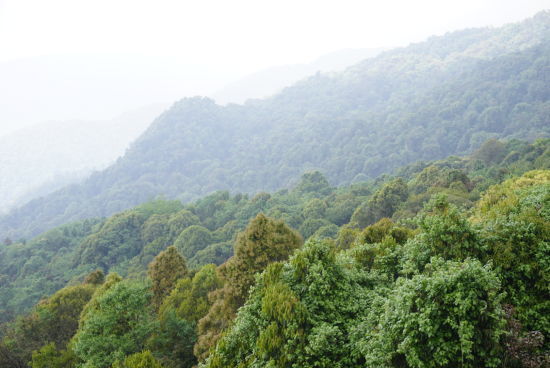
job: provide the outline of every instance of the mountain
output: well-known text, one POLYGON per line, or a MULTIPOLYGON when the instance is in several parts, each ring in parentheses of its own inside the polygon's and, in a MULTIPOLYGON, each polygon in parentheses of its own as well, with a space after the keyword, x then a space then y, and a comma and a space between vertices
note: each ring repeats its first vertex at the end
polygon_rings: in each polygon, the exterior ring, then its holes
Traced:
POLYGON ((331 72, 340 71, 364 59, 376 56, 384 50, 381 49, 344 49, 323 55, 312 62, 304 64, 284 65, 268 68, 249 75, 229 84, 210 95, 218 104, 236 103, 241 104, 252 98, 264 98, 269 97, 279 92, 283 89, 302 79, 312 75, 318 72, 331 72))
MULTIPOLYGON (((518 359, 517 346, 524 362, 544 362, 549 329, 547 307, 550 170, 539 170, 550 167, 550 139, 541 139, 532 144, 515 140, 504 142, 489 140, 470 157, 451 157, 434 162, 418 162, 401 169, 396 177, 385 175, 373 181, 335 188, 318 172, 305 173, 295 187, 273 193, 262 193, 253 197, 221 191, 185 205, 177 201, 155 200, 100 220, 85 220, 52 229, 29 242, 0 243, 0 324, 0 353, 0 367, 162 367, 150 361, 159 358, 165 367, 194 367, 209 354, 224 360, 205 360, 207 367, 259 366, 290 366, 285 362, 274 364, 272 357, 296 360, 299 367, 321 367, 330 359, 333 366, 365 367, 364 354, 379 367, 367 346, 383 346, 372 333, 398 326, 397 338, 415 337, 413 348, 422 349, 429 342, 421 357, 427 366, 434 366, 434 351, 445 342, 443 362, 476 361, 471 366, 499 366, 498 360, 518 359), (396 317, 381 330, 378 320, 396 309, 379 299, 399 294, 396 317), (150 363, 112 363, 127 355, 146 350, 150 363), (402 324, 415 320, 413 327, 432 323, 420 338, 402 324), (475 339, 465 345, 459 328, 468 325, 467 339, 475 339), (464 354, 455 347, 475 346, 474 353, 464 354), (254 346, 271 349, 275 354, 258 353, 254 346), (405 293, 415 293, 417 302, 409 303, 405 293), (292 347, 286 348, 303 335, 308 336, 292 347), (534 338, 525 345, 525 333, 534 338), (263 338, 279 332, 277 339, 263 338), (485 345, 489 331, 494 338, 485 345), (298 352, 286 356, 278 351, 298 352), (278 325, 264 321, 271 317, 278 325), (493 352, 490 362, 485 351, 493 352), (253 355, 254 363, 244 357, 253 355)), ((385 353, 389 363, 398 348, 392 346, 385 353)), ((501 367, 544 367, 548 365, 505 365, 501 367)), ((383 366, 402 367, 404 359, 383 366)))
POLYGON ((239 75, 232 71, 215 71, 205 65, 194 65, 185 60, 171 56, 158 55, 152 56, 125 54, 85 54, 81 55, 48 55, 27 58, 0 63, 0 79, 2 83, 0 90, 0 136, 14 131, 20 127, 47 121, 89 120, 94 121, 108 120, 127 111, 154 104, 164 104, 188 95, 205 94, 218 89, 239 75))
POLYGON ((293 188, 272 193, 261 193, 255 196, 217 192, 185 205, 177 201, 155 200, 113 215, 105 219, 88 219, 54 228, 27 242, 0 242, 0 323, 30 307, 42 297, 52 293, 67 284, 71 284, 98 268, 106 272, 116 272, 124 276, 142 276, 153 257, 170 245, 175 245, 186 258, 189 267, 198 267, 210 263, 221 264, 231 256, 236 235, 245 228, 250 219, 261 213, 281 220, 298 231, 305 240, 313 235, 335 237, 339 227, 349 223, 356 227, 362 228, 377 221, 382 217, 390 217, 396 220, 411 218, 422 209, 424 204, 436 193, 445 194, 450 202, 469 209, 488 186, 533 169, 550 169, 550 139, 542 139, 533 144, 515 140, 506 143, 490 140, 468 158, 450 157, 436 162, 418 162, 399 169, 395 178, 383 176, 371 181, 335 188, 318 172, 305 173, 293 188))
POLYGON ((531 140, 550 136, 549 112, 550 108, 550 12, 546 11, 522 22, 497 28, 470 29, 431 38, 424 42, 389 51, 359 63, 339 73, 318 74, 299 82, 268 99, 250 101, 243 105, 220 106, 208 98, 189 98, 179 101, 157 118, 149 128, 114 165, 93 175, 82 184, 69 186, 14 210, 0 219, 0 236, 15 238, 35 235, 54 226, 78 219, 107 216, 160 195, 188 201, 217 190, 251 193, 290 187, 305 170, 321 170, 334 186, 366 180, 419 160, 431 160, 471 152, 489 138, 515 138, 531 140))
POLYGON ((82 180, 95 170, 101 170, 114 162, 119 156, 123 155, 130 142, 137 138, 163 109, 162 105, 153 105, 128 112, 110 120, 104 121, 54 121, 46 122, 22 129, 4 136, 0 137, 0 213, 18 204, 23 204, 36 197, 46 195, 69 184, 82 180))

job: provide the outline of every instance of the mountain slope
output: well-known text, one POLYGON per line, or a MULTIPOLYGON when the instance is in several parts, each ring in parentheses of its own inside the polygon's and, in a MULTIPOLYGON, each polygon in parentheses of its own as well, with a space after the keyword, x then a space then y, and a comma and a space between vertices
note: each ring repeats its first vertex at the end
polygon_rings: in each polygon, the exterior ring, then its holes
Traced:
POLYGON ((242 104, 247 100, 253 98, 264 98, 269 97, 281 91, 284 87, 288 87, 297 81, 319 72, 326 72, 341 71, 347 67, 367 58, 373 57, 380 53, 383 49, 343 49, 322 56, 310 63, 306 64, 300 64, 276 66, 254 73, 229 84, 223 88, 210 95, 218 104, 237 103, 242 104))
POLYGON ((288 187, 306 170, 319 169, 336 185, 372 178, 414 161, 436 159, 450 155, 470 152, 488 138, 532 138, 550 136, 550 72, 550 12, 543 12, 523 22, 494 29, 472 29, 432 38, 422 43, 384 53, 336 74, 319 74, 295 84, 272 98, 239 105, 219 106, 209 99, 195 98, 181 100, 157 119, 119 161, 80 185, 68 187, 13 211, 0 220, 0 235, 13 237, 28 236, 71 220, 109 215, 161 194, 187 201, 219 189, 250 192, 288 187))
POLYGON ((155 105, 135 110, 108 121, 56 121, 46 122, 0 137, 0 214, 18 203, 23 204, 36 197, 46 195, 71 183, 82 180, 94 170, 101 170, 109 165, 122 155, 131 142, 139 136, 164 107, 155 105))
POLYGON ((106 272, 114 271, 122 275, 142 275, 155 255, 173 243, 185 257, 190 268, 210 263, 222 264, 233 252, 233 244, 238 232, 244 229, 249 220, 261 212, 270 217, 280 219, 300 232, 304 239, 314 235, 334 238, 340 226, 350 223, 355 227, 362 228, 384 217, 391 217, 395 220, 413 217, 435 193, 445 194, 451 203, 470 208, 488 186, 513 176, 535 169, 550 168, 550 139, 542 139, 533 144, 514 140, 509 142, 489 141, 472 155, 465 158, 451 157, 435 162, 419 162, 400 169, 396 179, 384 176, 371 181, 338 188, 331 187, 323 176, 317 172, 304 174, 298 185, 291 189, 269 194, 264 192, 253 197, 239 194, 233 196, 226 192, 218 192, 185 205, 177 201, 152 201, 101 220, 89 219, 54 228, 27 242, 0 243, 0 323, 30 307, 41 298, 84 277, 88 273, 99 268, 106 272), (400 189, 399 195, 394 195, 394 188, 400 189))

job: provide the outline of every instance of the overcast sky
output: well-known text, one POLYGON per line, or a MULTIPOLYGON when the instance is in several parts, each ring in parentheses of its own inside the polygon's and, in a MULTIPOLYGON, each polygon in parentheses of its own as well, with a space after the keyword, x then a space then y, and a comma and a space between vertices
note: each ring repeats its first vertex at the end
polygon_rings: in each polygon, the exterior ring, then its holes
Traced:
MULTIPOLYGON (((468 27, 495 26, 523 19, 550 7, 550 0, 338 0, 334 1, 314 0, 192 0, 0 0, 0 64, 0 69, 6 62, 47 55, 78 57, 93 55, 124 55, 152 57, 152 63, 164 60, 172 63, 190 79, 189 89, 176 92, 183 94, 194 92, 200 93, 242 75, 275 65, 308 62, 325 53, 345 48, 370 48, 402 46, 425 39, 429 36, 468 27), (198 86, 203 79, 204 85, 198 86)), ((0 117, 0 124, 5 126, 14 120, 13 116, 8 119, 0 117)), ((1 90, 14 87, 0 80, 1 90)), ((73 110, 69 115, 84 119, 73 110)), ((88 110, 82 109, 83 114, 93 115, 88 110)), ((104 115, 115 111, 105 108, 104 115)), ((50 120, 56 116, 44 114, 50 120)), ((27 123, 35 117, 28 116, 27 123)))
POLYGON ((277 64, 307 61, 327 52, 343 48, 386 47, 402 45, 421 40, 430 35, 472 26, 499 25, 527 17, 542 9, 550 7, 550 0, 338 0, 334 1, 316 0, 148 0, 0 0, 0 59, 4 60, 48 54, 103 53, 159 54, 176 56, 187 59, 191 63, 207 64, 215 67, 251 71, 277 64))

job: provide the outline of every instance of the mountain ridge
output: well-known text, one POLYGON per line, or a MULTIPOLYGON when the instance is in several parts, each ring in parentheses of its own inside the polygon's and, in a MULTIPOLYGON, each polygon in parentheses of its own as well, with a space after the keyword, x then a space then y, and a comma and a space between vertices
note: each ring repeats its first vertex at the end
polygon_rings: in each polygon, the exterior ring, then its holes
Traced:
POLYGON ((29 203, 0 219, 0 234, 15 237, 33 235, 61 223, 82 218, 106 216, 160 195, 188 201, 217 190, 254 193, 288 187, 305 171, 315 169, 323 171, 331 182, 338 185, 372 178, 414 161, 435 159, 454 154, 467 154, 489 138, 516 138, 531 139, 548 136, 549 83, 545 83, 550 62, 550 12, 545 11, 523 22, 493 29, 470 29, 432 38, 426 42, 387 52, 348 68, 341 73, 319 74, 300 81, 271 98, 249 101, 243 105, 220 106, 205 98, 188 98, 178 102, 156 119, 150 127, 114 165, 88 179, 83 185, 67 187, 47 197, 29 203))

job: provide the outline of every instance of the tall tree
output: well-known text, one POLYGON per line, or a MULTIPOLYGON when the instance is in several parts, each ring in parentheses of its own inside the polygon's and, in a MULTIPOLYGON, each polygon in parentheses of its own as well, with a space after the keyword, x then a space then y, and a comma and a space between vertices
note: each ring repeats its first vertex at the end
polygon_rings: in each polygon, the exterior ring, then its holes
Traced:
POLYGON ((164 251, 159 254, 150 264, 148 268, 148 274, 152 282, 153 299, 152 302, 155 307, 156 308, 160 307, 164 298, 169 294, 175 286, 178 280, 186 277, 188 273, 185 259, 180 255, 174 246, 170 246, 164 251))
POLYGON ((217 342, 222 331, 227 327, 234 318, 238 308, 242 306, 247 299, 250 288, 254 283, 256 274, 264 269, 268 264, 286 260, 302 243, 302 239, 297 232, 289 228, 284 222, 272 219, 260 213, 251 221, 246 229, 238 236, 235 247, 235 255, 219 268, 220 274, 225 283, 224 288, 217 290, 212 296, 213 304, 208 314, 198 322, 199 340, 195 348, 195 353, 199 358, 203 358, 208 354, 208 350, 217 342))
POLYGON ((73 350, 79 359, 85 363, 80 368, 109 368, 116 360, 122 360, 128 355, 142 351, 147 340, 154 328, 154 321, 150 307, 151 293, 146 283, 134 281, 120 281, 113 284, 94 298, 81 318, 79 329, 72 341, 73 350))

